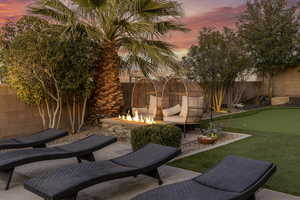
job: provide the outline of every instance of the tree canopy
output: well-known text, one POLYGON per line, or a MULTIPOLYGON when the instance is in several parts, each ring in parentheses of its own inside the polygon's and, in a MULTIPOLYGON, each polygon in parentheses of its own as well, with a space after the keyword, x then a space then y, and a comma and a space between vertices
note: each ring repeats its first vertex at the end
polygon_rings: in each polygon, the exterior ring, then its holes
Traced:
POLYGON ((241 16, 238 25, 239 34, 246 44, 247 50, 253 58, 254 63, 253 63, 257 73, 264 75, 268 75, 270 79, 269 88, 269 95, 272 96, 272 77, 279 72, 284 70, 288 67, 299 65, 299 25, 300 27, 299 15, 297 11, 297 6, 289 6, 287 0, 255 0, 253 1, 248 1, 246 11, 241 16))
POLYGON ((188 77, 204 84, 210 90, 206 92, 213 91, 213 103, 215 111, 220 111, 226 90, 233 85, 235 81, 247 71, 251 65, 251 61, 245 50, 243 48, 243 43, 235 32, 227 28, 224 28, 223 32, 207 28, 204 28, 200 33, 198 39, 198 45, 191 47, 187 56, 183 58, 183 63, 189 70, 188 77))
MULTIPOLYGON (((97 44, 87 38, 85 33, 73 34, 68 38, 61 36, 64 29, 60 26, 50 24, 46 21, 33 17, 22 17, 17 23, 8 23, 2 30, 0 40, 3 51, 2 52, 4 64, 8 70, 7 75, 7 81, 12 87, 16 89, 19 97, 27 103, 37 105, 44 123, 48 119, 48 127, 58 127, 60 122, 62 106, 66 104, 70 107, 71 105, 84 107, 93 87, 93 81, 92 77, 94 70, 94 64, 96 60, 95 54, 99 55, 97 44)), ((71 116, 74 118, 74 112, 71 116)))

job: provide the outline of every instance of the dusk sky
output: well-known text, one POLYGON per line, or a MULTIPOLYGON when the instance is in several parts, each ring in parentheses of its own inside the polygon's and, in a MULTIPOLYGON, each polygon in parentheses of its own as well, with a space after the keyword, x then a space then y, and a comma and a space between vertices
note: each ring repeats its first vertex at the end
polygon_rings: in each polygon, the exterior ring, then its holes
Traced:
MULTIPOLYGON (((177 0, 182 3, 185 11, 185 16, 182 20, 185 25, 193 31, 186 33, 176 33, 171 35, 168 39, 172 44, 176 45, 177 49, 177 53, 180 55, 184 55, 187 50, 190 46, 196 42, 198 33, 200 29, 206 26, 214 27, 219 28, 226 26, 232 27, 234 26, 238 16, 243 12, 246 0, 177 0)), ((33 0, 0 0, 0 25, 5 23, 6 19, 15 19, 21 16, 26 13, 26 6, 33 0)))

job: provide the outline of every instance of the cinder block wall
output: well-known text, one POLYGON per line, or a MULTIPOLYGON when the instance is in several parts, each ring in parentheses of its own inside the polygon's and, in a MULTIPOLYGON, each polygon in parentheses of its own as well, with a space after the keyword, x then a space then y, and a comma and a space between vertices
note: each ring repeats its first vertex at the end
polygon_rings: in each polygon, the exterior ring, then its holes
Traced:
MULTIPOLYGON (((298 67, 291 67, 284 71, 276 75, 273 79, 273 96, 276 97, 300 97, 300 66, 298 67)), ((267 96, 268 94, 268 86, 269 82, 268 77, 264 78, 264 80, 261 76, 261 80, 263 81, 263 94, 267 96)))
POLYGON ((27 105, 19 100, 18 99, 14 90, 5 85, 0 84, 0 137, 8 137, 12 136, 29 134, 33 132, 38 131, 42 129, 42 122, 39 116, 37 109, 34 107, 27 105))
POLYGON ((296 97, 300 97, 300 66, 298 67, 290 68, 283 72, 275 76, 273 83, 274 96, 279 96, 277 97, 285 96, 296 97))

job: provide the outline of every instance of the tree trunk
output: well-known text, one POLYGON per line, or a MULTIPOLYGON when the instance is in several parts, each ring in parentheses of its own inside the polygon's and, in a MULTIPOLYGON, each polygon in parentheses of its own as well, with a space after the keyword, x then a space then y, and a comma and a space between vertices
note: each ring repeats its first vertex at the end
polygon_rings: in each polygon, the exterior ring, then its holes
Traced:
POLYGON ((90 111, 94 119, 97 119, 103 117, 108 117, 117 116, 120 112, 121 108, 123 105, 123 95, 121 90, 121 86, 119 78, 119 69, 120 59, 114 46, 110 44, 106 44, 108 45, 104 45, 104 49, 101 53, 101 58, 98 65, 95 76, 95 85, 96 87, 93 95, 91 101, 92 106, 90 111))
POLYGON ((268 89, 268 93, 269 99, 271 102, 271 100, 273 96, 273 75, 270 75, 269 80, 268 89))
POLYGON ((224 98, 224 88, 221 86, 217 87, 219 86, 217 86, 214 91, 213 97, 214 103, 213 101, 214 110, 217 112, 221 112, 222 110, 222 106, 224 98))

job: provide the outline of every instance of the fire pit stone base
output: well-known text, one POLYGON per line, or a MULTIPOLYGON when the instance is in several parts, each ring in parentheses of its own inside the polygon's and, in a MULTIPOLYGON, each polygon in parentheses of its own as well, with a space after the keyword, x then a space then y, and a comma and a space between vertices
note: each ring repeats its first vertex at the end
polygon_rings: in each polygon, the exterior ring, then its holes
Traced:
MULTIPOLYGON (((130 140, 131 130, 137 127, 145 126, 149 125, 149 124, 137 122, 123 120, 118 118, 105 118, 107 119, 102 119, 100 122, 100 126, 102 130, 104 135, 112 136, 116 136, 119 140, 124 141, 128 141, 130 140)), ((164 123, 162 122, 156 122, 159 123, 164 123)))

